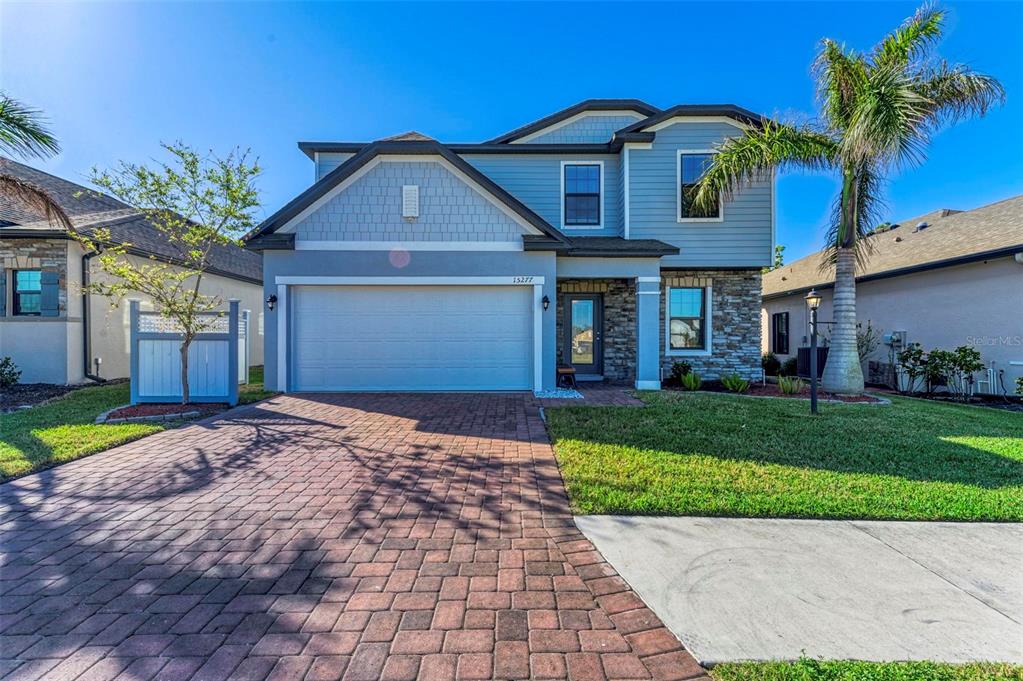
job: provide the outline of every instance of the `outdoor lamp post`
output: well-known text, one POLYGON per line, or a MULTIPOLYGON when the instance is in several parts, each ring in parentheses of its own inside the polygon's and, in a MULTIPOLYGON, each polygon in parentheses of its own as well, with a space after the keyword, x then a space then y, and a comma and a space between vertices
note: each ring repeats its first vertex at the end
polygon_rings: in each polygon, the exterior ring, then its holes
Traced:
POLYGON ((811 342, 810 349, 810 400, 811 414, 818 414, 817 401, 818 370, 817 335, 817 313, 821 300, 821 296, 812 288, 805 298, 806 303, 810 311, 810 338, 811 342))

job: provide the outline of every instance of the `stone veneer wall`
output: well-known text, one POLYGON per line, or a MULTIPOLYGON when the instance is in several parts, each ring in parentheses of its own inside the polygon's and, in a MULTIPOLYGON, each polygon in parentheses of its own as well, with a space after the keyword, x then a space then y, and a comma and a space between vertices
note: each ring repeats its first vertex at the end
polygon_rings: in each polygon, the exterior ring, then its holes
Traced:
POLYGON ((604 375, 607 380, 614 381, 633 382, 635 378, 636 350, 636 290, 634 281, 623 279, 574 279, 558 281, 557 308, 556 312, 558 363, 564 363, 567 358, 568 350, 564 346, 564 293, 598 293, 604 296, 604 328, 603 333, 604 357, 604 375))
POLYGON ((760 379, 761 373, 761 271, 756 270, 692 270, 662 271, 661 322, 661 356, 662 376, 670 375, 671 365, 676 361, 686 361, 706 379, 717 379, 734 371, 746 379, 760 379), (712 343, 711 354, 706 356, 670 356, 666 354, 665 321, 667 291, 668 287, 701 287, 712 286, 712 343))
POLYGON ((9 270, 28 269, 57 272, 59 276, 59 316, 67 316, 67 240, 17 239, 0 239, 0 276, 6 277, 7 286, 5 292, 10 301, 12 284, 7 273, 9 270))

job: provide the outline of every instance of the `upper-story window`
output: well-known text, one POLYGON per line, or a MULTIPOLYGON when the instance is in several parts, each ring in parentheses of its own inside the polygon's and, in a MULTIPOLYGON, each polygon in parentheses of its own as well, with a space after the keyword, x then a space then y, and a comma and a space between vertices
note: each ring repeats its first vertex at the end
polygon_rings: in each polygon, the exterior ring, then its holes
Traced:
POLYGON ((600 228, 602 224, 602 198, 603 162, 562 162, 563 204, 563 226, 579 228, 600 228))
POLYGON ((701 209, 696 206, 694 200, 698 183, 710 166, 715 152, 708 150, 699 150, 695 151, 681 150, 679 154, 678 167, 678 221, 719 221, 723 218, 720 198, 719 196, 709 208, 701 209))
POLYGON ((40 270, 18 270, 13 272, 13 316, 40 316, 42 311, 42 282, 40 270))

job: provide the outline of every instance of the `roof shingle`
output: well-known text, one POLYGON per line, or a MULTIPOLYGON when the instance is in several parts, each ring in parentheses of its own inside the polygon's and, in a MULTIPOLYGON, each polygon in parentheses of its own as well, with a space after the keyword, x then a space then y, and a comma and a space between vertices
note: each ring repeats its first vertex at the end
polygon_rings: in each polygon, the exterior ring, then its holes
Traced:
MULTIPOLYGON (((0 171, 15 176, 44 190, 63 207, 76 229, 85 233, 101 227, 109 228, 113 241, 120 244, 131 244, 131 252, 176 262, 183 260, 183 254, 177 245, 172 243, 138 211, 110 196, 6 158, 0 158, 0 171)), ((210 272, 257 283, 262 279, 261 256, 236 246, 215 246, 212 252, 210 272)), ((0 195, 0 237, 35 232, 50 234, 60 229, 39 214, 5 196, 0 195)))
MULTIPOLYGON (((877 233, 869 237, 872 247, 865 264, 857 273, 857 278, 874 277, 931 264, 949 263, 979 255, 1003 251, 1023 250, 1023 196, 1018 196, 967 211, 938 210, 899 223, 896 228, 877 233), (917 230, 917 225, 922 222, 929 223, 925 229, 917 230)), ((770 272, 763 276, 763 296, 773 297, 831 284, 834 280, 834 267, 820 269, 822 254, 818 252, 770 272)))

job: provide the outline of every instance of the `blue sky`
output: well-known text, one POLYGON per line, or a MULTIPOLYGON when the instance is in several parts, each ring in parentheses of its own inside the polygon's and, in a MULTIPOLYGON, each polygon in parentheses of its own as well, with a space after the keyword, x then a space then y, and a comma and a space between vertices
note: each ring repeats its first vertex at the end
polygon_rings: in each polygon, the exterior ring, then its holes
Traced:
MULTIPOLYGON (((266 169, 259 182, 266 216, 311 183, 312 164, 294 145, 299 140, 370 140, 414 128, 443 141, 481 141, 588 97, 636 97, 662 107, 678 103, 733 103, 786 120, 814 110, 809 68, 818 40, 827 35, 864 50, 915 10, 915 3, 878 3, 442 4, 102 3, 60 4, 0 3, 0 85, 12 95, 46 111, 65 151, 57 158, 35 165, 80 182, 92 166, 108 167, 120 160, 143 162, 158 154, 158 141, 180 139, 201 148, 251 147, 266 169)), ((887 195, 892 219, 906 218, 941 207, 970 208, 1023 192, 1023 3, 947 3, 950 14, 940 54, 1000 78, 1009 93, 1006 107, 943 132, 935 139, 925 165, 894 174, 887 195)), ((832 178, 788 174, 778 181, 778 238, 789 262, 820 245, 835 187, 832 178)))

